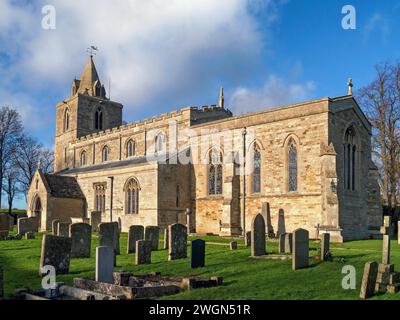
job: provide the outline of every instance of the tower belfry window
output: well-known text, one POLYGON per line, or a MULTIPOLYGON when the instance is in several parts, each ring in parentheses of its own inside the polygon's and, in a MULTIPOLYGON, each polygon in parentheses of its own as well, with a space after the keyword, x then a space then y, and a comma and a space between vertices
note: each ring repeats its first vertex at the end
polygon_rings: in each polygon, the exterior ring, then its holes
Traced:
POLYGON ((356 167, 357 161, 356 163, 357 152, 356 154, 357 149, 355 141, 355 132, 353 127, 350 127, 346 132, 345 136, 344 147, 344 177, 345 189, 350 190, 356 190, 356 167))
POLYGON ((65 132, 69 130, 70 124, 70 116, 69 111, 70 110, 66 109, 64 115, 63 131, 65 132))
POLYGON ((95 130, 103 130, 103 112, 101 108, 98 108, 95 113, 95 122, 94 124, 95 130))

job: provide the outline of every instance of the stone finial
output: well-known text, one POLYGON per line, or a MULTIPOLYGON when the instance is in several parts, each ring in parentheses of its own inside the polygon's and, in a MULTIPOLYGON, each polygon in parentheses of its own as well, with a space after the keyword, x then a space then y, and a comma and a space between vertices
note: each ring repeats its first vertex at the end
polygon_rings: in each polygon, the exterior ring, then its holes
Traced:
POLYGON ((42 165, 41 167, 41 161, 39 158, 37 165, 37 170, 41 170, 42 165))
POLYGON ((224 90, 222 86, 220 89, 219 101, 218 106, 218 107, 222 109, 223 107, 224 109, 224 90))
POLYGON ((352 78, 349 78, 348 81, 348 95, 353 95, 353 85, 354 87, 352 80, 352 78))

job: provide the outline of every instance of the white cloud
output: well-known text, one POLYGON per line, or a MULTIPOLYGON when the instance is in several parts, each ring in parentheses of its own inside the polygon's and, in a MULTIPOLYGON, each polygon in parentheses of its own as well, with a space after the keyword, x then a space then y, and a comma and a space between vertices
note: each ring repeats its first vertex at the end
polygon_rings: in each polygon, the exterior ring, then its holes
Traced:
POLYGON ((363 39, 364 43, 368 42, 369 40, 374 34, 377 30, 379 33, 379 38, 381 38, 381 40, 385 41, 390 32, 390 28, 388 20, 381 14, 377 12, 375 12, 368 20, 363 30, 363 39))
POLYGON ((262 87, 253 88, 239 87, 234 90, 229 101, 229 108, 235 113, 239 114, 241 113, 275 107, 301 101, 307 100, 311 98, 315 91, 315 84, 311 81, 304 83, 289 83, 283 79, 271 74, 262 87))

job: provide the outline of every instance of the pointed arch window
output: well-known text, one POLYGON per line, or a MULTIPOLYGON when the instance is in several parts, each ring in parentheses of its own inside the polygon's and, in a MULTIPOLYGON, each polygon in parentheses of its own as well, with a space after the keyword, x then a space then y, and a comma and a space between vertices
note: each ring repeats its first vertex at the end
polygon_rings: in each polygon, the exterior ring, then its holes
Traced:
POLYGON ((134 179, 130 179, 127 184, 126 187, 126 213, 129 214, 138 214, 139 204, 139 186, 136 180, 134 179))
POLYGON ((291 192, 296 192, 298 189, 298 152, 296 142, 292 139, 290 139, 288 146, 288 191, 291 192))
POLYGON ((101 108, 100 107, 96 110, 95 115, 94 124, 95 130, 103 130, 103 112, 101 108))
POLYGON ((218 195, 222 194, 222 154, 216 150, 215 151, 214 149, 210 151, 209 156, 209 168, 208 183, 208 187, 209 195, 218 195))
POLYGON ((109 161, 110 151, 108 146, 104 146, 102 150, 102 162, 106 162, 109 161))
POLYGON ((105 212, 105 200, 106 184, 104 183, 98 183, 94 185, 95 195, 94 199, 95 201, 94 205, 95 209, 95 211, 103 213, 105 212))
POLYGON ((87 162, 87 158, 86 151, 82 151, 80 158, 80 166, 85 166, 87 162))
POLYGON ((165 137, 163 133, 160 133, 156 136, 155 141, 155 151, 156 153, 161 152, 165 151, 164 150, 165 137))
POLYGON ((126 156, 127 158, 135 156, 135 142, 133 140, 129 140, 127 144, 126 145, 126 156))
POLYGON ((70 126, 70 113, 68 107, 65 111, 64 116, 63 127, 63 131, 65 132, 69 130, 70 126))
POLYGON ((253 193, 259 193, 261 190, 261 155, 260 148, 257 143, 255 143, 253 149, 253 174, 252 185, 253 193))
POLYGON ((353 127, 349 127, 345 133, 344 152, 344 179, 345 189, 354 191, 356 188, 356 156, 357 148, 355 138, 355 131, 353 127))

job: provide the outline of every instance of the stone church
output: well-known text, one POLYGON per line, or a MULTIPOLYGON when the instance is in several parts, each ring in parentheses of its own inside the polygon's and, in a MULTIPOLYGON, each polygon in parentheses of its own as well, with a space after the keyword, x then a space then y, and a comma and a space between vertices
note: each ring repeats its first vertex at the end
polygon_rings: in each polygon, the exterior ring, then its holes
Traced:
POLYGON ((250 229, 253 217, 259 212, 265 217, 268 235, 275 236, 301 227, 309 230, 312 237, 320 232, 330 232, 333 242, 369 238, 377 234, 382 221, 378 172, 371 158, 371 125, 353 97, 350 82, 348 96, 331 97, 234 116, 224 105, 223 89, 216 105, 185 108, 126 125, 122 118, 123 104, 109 100, 90 56, 80 78, 73 80, 71 96, 56 105, 55 161, 54 174, 45 174, 38 168, 27 195, 28 216, 38 216, 41 230, 49 230, 54 219, 65 221, 90 221, 92 214, 101 215, 101 222, 118 221, 122 231, 127 231, 130 225, 157 225, 163 228, 172 223, 189 223, 191 232, 226 236, 242 234, 250 229))

